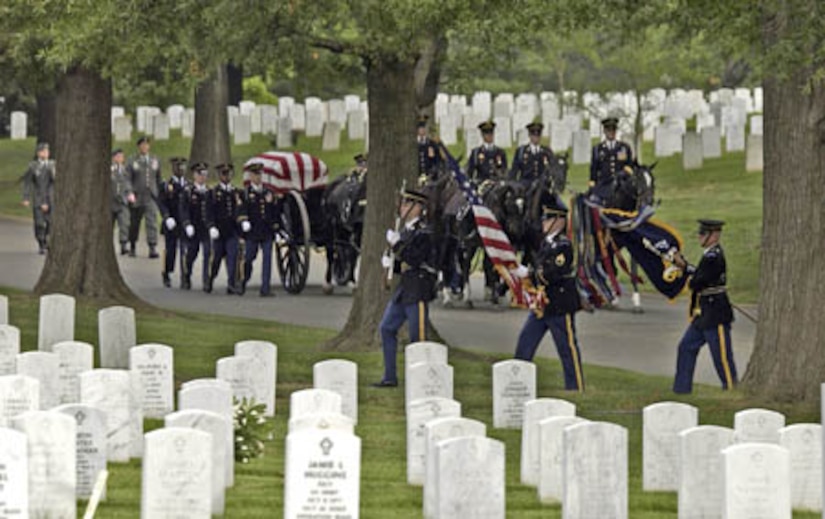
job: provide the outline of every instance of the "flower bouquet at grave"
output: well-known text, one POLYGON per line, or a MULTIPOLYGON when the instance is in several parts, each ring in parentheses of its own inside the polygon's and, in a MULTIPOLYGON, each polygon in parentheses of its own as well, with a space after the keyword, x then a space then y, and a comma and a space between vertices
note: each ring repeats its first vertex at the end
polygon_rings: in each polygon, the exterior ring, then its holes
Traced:
POLYGON ((240 401, 234 400, 234 423, 235 461, 247 464, 251 459, 263 456, 264 448, 264 440, 271 437, 272 431, 272 424, 264 418, 265 403, 258 403, 253 399, 244 398, 240 401))

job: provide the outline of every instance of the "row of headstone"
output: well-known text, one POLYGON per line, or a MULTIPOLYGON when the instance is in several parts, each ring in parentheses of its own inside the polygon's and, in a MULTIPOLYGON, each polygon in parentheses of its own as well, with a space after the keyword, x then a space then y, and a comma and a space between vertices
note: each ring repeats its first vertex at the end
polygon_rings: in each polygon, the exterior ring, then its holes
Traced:
POLYGON ((265 405, 264 415, 271 417, 275 415, 276 379, 277 375, 277 347, 272 343, 265 341, 250 341, 236 342, 233 356, 221 358, 216 362, 216 378, 226 381, 230 385, 233 398, 238 401, 253 401, 265 405))

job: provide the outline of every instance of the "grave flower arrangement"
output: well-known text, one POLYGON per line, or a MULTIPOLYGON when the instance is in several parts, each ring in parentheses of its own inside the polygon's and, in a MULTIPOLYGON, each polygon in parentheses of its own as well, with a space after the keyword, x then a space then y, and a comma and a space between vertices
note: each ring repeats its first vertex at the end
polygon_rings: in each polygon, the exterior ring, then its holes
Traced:
POLYGON ((272 425, 264 416, 265 404, 256 402, 252 399, 242 398, 244 399, 234 401, 234 424, 235 462, 248 463, 251 459, 263 456, 264 450, 264 440, 270 438, 272 433, 272 425))

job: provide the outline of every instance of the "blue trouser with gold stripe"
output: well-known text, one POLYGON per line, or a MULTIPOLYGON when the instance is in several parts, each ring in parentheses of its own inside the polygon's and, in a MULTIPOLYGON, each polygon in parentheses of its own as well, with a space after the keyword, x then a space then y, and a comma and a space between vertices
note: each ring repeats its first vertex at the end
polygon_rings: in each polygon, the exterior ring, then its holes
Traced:
POLYGON ((682 338, 678 347, 677 368, 673 388, 674 393, 690 393, 692 389, 693 376, 697 357, 702 346, 707 343, 709 346, 714 365, 722 384, 723 389, 730 389, 738 383, 730 335, 730 324, 720 324, 713 328, 701 329, 691 323, 682 338))
POLYGON ((379 326, 381 336, 385 370, 382 381, 397 382, 396 358, 397 354, 397 332, 406 320, 408 324, 410 343, 426 340, 426 325, 428 317, 428 305, 424 301, 408 304, 399 303, 391 300, 386 308, 379 326))
POLYGON ((202 281, 204 286, 208 284, 210 277, 212 254, 212 248, 211 239, 206 234, 199 236, 197 235, 191 238, 186 238, 186 251, 185 258, 186 270, 185 274, 187 277, 192 275, 192 267, 201 249, 203 250, 202 261, 202 281))
POLYGON ((538 318, 531 311, 519 335, 515 358, 523 360, 532 361, 538 346, 549 329, 551 333, 564 371, 565 389, 584 391, 584 382, 580 353, 575 330, 574 314, 550 315, 545 314, 542 318, 538 318))

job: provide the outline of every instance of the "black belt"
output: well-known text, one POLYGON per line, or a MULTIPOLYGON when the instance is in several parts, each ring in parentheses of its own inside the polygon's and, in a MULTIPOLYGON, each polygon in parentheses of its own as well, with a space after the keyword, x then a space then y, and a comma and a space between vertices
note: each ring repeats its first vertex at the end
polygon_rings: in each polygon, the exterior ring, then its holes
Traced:
POLYGON ((726 286, 716 286, 714 287, 709 287, 704 289, 699 292, 699 296, 706 296, 717 295, 726 293, 726 286))

